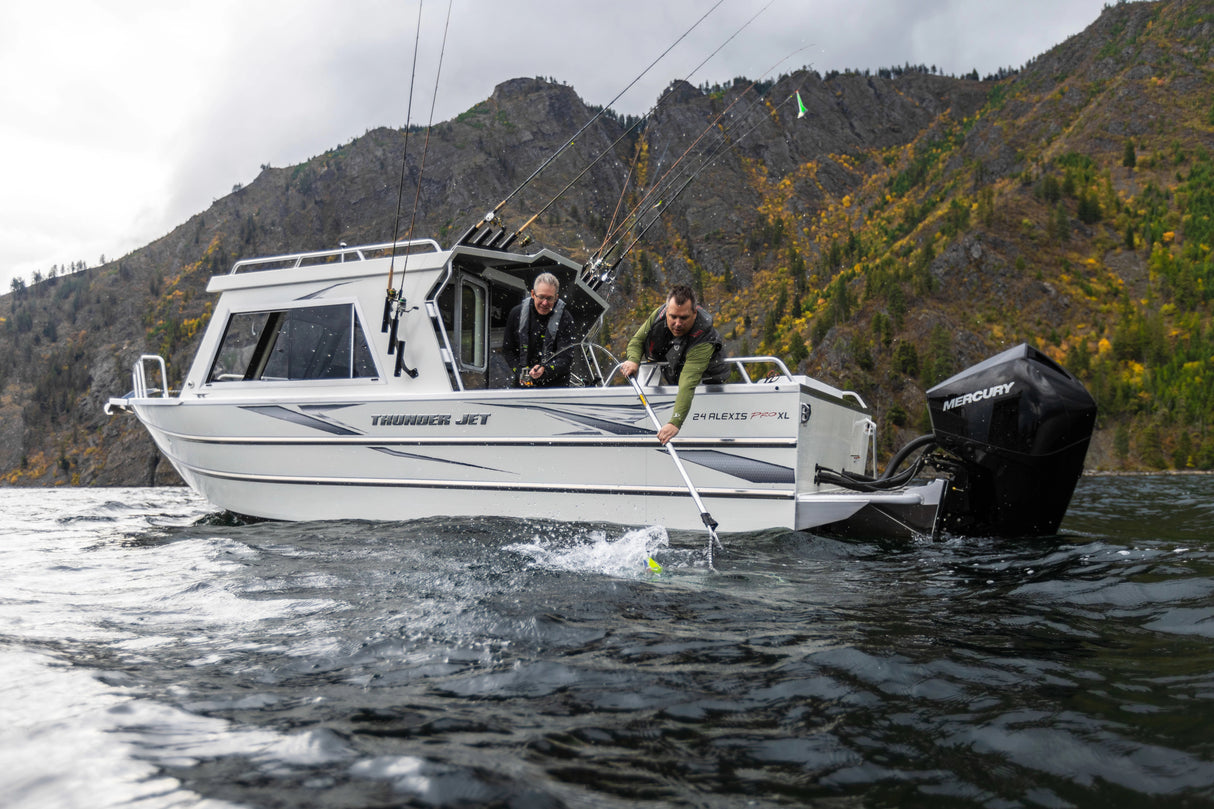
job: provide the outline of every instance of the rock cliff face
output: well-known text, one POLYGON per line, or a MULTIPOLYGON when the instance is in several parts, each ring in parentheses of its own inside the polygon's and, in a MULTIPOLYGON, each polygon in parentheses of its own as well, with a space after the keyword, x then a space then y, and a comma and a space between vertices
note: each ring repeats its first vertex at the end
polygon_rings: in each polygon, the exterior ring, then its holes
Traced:
MULTIPOLYGON (((664 178, 700 173, 621 268, 608 332, 617 344, 669 282, 690 282, 701 288, 734 352, 774 352, 835 383, 860 390, 894 425, 889 444, 919 430, 922 389, 997 348, 1026 339, 1097 378, 1102 341, 1117 338, 1109 301, 1141 309, 1129 293, 1160 288, 1147 264, 1155 242, 1166 252, 1184 241, 1184 209, 1194 197, 1188 175, 1213 148, 1211 2, 1199 2, 1131 3, 1108 8, 1089 29, 1000 80, 956 79, 909 68, 824 76, 804 71, 769 82, 698 88, 676 81, 642 128, 614 114, 602 115, 502 210, 516 226, 574 183, 531 229, 536 240, 583 258, 600 243, 623 195, 627 207, 664 178), (1127 141, 1143 158, 1134 169, 1123 165, 1127 141), (811 111, 796 119, 794 91, 811 111), (1098 215, 1084 215, 1089 193, 1098 215)), ((0 298, 0 479, 16 484, 126 485, 174 482, 177 478, 133 420, 104 417, 103 401, 129 389, 129 367, 144 352, 164 355, 176 384, 189 364, 210 311, 206 281, 242 257, 381 242, 408 235, 414 190, 421 181, 413 235, 449 243, 521 184, 594 115, 570 87, 537 79, 511 79, 470 110, 433 128, 421 174, 423 133, 377 129, 297 166, 272 168, 149 245, 105 266, 43 281, 0 298), (395 222, 403 158, 406 214, 395 222)), ((1199 298, 1182 311, 1208 327, 1210 297, 1199 298)), ((1124 393, 1112 389, 1101 406, 1114 417, 1124 393)), ((1114 352, 1110 362, 1142 362, 1114 352)))

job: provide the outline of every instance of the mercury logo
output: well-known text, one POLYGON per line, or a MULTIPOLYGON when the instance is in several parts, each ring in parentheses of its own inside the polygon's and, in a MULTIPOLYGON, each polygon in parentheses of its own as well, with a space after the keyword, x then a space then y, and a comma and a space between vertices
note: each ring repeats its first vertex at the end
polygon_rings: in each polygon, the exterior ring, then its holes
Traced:
POLYGON ((964 394, 945 401, 942 410, 947 411, 953 408, 1001 396, 1010 392, 1015 383, 1014 381, 1003 384, 994 385, 985 389, 964 394))

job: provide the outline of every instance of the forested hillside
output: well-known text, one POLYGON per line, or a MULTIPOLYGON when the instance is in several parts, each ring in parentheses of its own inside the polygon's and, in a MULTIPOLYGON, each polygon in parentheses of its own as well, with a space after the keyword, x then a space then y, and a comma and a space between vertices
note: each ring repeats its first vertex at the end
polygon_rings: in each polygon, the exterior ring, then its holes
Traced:
MULTIPOLYGON (((807 360, 809 370, 858 390, 918 391, 998 347, 1025 340, 1042 348, 1084 379, 1101 407, 1101 439, 1088 461, 1103 468, 1208 469, 1214 466, 1214 332, 1211 328, 1214 229, 1214 4, 1120 4, 1107 10, 1092 27, 991 88, 981 108, 970 112, 956 103, 905 144, 824 156, 773 180, 756 167, 754 185, 762 191, 761 224, 749 246, 770 258, 756 263, 754 291, 715 290, 748 346, 807 360), (849 173, 849 183, 806 210, 827 171, 849 173)), ((922 401, 913 392, 891 407, 891 419, 926 431, 922 401)))
MULTIPOLYGON (((599 244, 618 207, 641 200, 697 137, 719 153, 619 269, 605 339, 615 351, 671 282, 690 282, 702 293, 733 353, 774 353, 831 383, 860 392, 876 412, 884 450, 927 430, 923 390, 985 356, 1024 340, 1046 351, 1085 380, 1100 406, 1098 434, 1087 463, 1093 469, 1214 469, 1214 329, 1211 324, 1214 267, 1214 1, 1174 0, 1112 4, 1087 30, 1016 70, 985 78, 942 76, 921 65, 824 75, 802 70, 770 82, 741 78, 721 87, 675 83, 646 122, 605 114, 503 212, 518 225, 589 166, 593 166, 533 227, 536 240, 584 257, 599 244), (798 119, 793 94, 799 93, 809 113, 798 119)), ((179 382, 211 311, 205 281, 242 257, 391 240, 406 132, 379 128, 297 166, 272 167, 144 249, 97 267, 52 268, 0 298, 0 474, 8 484, 139 484, 177 479, 133 420, 104 417, 103 401, 130 389, 129 367, 141 353, 161 353, 179 382)), ((431 131, 415 232, 447 243, 505 196, 593 115, 571 88, 546 79, 514 79, 499 85, 492 97, 431 131)), ((406 182, 417 187, 422 137, 409 138, 406 182)))

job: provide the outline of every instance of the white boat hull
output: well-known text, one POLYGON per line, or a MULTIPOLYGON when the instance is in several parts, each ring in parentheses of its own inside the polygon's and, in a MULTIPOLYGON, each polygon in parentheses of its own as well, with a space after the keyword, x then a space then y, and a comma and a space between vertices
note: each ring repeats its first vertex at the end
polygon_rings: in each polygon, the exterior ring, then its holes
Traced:
MULTIPOLYGON (((122 400, 143 422, 161 450, 188 483, 217 506, 243 515, 286 520, 366 519, 371 520, 490 516, 663 525, 673 529, 702 529, 702 518, 667 451, 658 445, 644 409, 629 387, 560 389, 547 392, 511 390, 465 392, 442 395, 353 399, 325 394, 288 401, 275 397, 122 400)), ((890 494, 860 494, 814 484, 815 465, 863 472, 869 446, 868 415, 852 403, 815 390, 805 377, 768 385, 742 384, 700 389, 693 412, 674 444, 698 492, 723 532, 771 528, 810 529, 845 521, 875 504, 932 510, 939 501, 939 486, 890 494)), ((661 419, 673 404, 674 388, 651 388, 646 394, 661 419)))
MULTIPOLYGON (((182 478, 219 508, 254 517, 301 521, 343 519, 385 520, 493 516, 668 526, 673 529, 703 529, 703 515, 668 450, 659 445, 648 413, 630 385, 604 385, 619 367, 599 366, 604 349, 586 340, 606 309, 594 276, 563 256, 545 250, 525 255, 461 244, 449 251, 414 242, 249 260, 212 279, 207 289, 221 295, 193 362, 176 395, 165 391, 166 363, 160 357, 144 356, 134 367, 132 393, 107 407, 135 413, 182 478), (506 315, 540 271, 556 273, 582 339, 575 383, 567 388, 511 388, 499 370, 506 315), (391 256, 398 249, 413 249, 407 275, 395 276, 391 256), (400 291, 385 304, 385 283, 396 277, 400 291), (150 387, 145 362, 159 370, 160 388, 150 387)), ((934 532, 944 483, 861 492, 835 482, 821 484, 822 470, 861 477, 873 464, 874 425, 860 397, 806 376, 795 376, 775 357, 731 359, 739 382, 700 387, 673 446, 705 508, 725 533, 781 528, 849 532, 849 526, 877 526, 879 535, 934 532), (746 366, 771 369, 770 381, 754 382, 746 366)), ((661 385, 658 365, 645 364, 638 375, 659 420, 670 419, 677 389, 661 385)))

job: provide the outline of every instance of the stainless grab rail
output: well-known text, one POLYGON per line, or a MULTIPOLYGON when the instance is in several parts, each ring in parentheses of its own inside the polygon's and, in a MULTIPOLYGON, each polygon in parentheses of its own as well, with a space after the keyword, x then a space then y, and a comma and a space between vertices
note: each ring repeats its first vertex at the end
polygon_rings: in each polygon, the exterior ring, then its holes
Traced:
MULTIPOLYGON (((749 384, 761 384, 750 377, 745 368, 743 363, 767 363, 776 365, 783 376, 793 382, 793 376, 783 361, 773 356, 745 356, 747 357, 725 358, 724 363, 735 365, 744 383, 749 384)), ((640 365, 648 374, 643 384, 649 386, 655 375, 664 363, 655 363, 645 362, 640 365)), ((623 363, 619 362, 612 370, 611 373, 604 377, 602 387, 608 387, 623 363)))
POLYGON ((435 239, 415 239, 388 243, 350 247, 344 246, 334 249, 241 260, 234 264, 229 274, 237 274, 243 271, 255 271, 269 269, 297 268, 306 264, 317 264, 330 263, 326 259, 344 263, 348 257, 353 256, 352 260, 368 260, 368 253, 383 253, 400 248, 426 247, 432 252, 441 252, 441 247, 435 239), (264 265, 277 264, 282 266, 274 267, 264 265))
POLYGON ((167 377, 167 373, 165 360, 158 355, 141 355, 139 359, 134 365, 132 370, 133 398, 148 398, 149 390, 147 383, 147 375, 144 364, 148 361, 155 361, 159 367, 161 388, 151 388, 152 392, 159 391, 163 398, 169 398, 170 394, 167 377))

